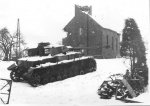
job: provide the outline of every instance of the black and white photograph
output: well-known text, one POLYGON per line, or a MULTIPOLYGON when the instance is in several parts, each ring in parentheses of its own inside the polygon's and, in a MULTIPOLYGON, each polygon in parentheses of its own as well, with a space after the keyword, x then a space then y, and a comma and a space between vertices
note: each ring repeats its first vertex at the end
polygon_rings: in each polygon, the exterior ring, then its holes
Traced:
POLYGON ((90 106, 113 105, 150 105, 149 80, 150 54, 150 0, 0 0, 0 79, 0 105, 33 105, 66 106, 90 106))

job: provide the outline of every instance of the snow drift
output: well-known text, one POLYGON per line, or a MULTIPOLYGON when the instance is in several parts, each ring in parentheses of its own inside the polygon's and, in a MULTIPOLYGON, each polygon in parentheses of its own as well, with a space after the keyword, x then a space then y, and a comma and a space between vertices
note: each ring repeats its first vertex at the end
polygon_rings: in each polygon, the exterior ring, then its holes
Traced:
MULTIPOLYGON (((45 85, 37 87, 36 88, 32 87, 27 83, 17 82, 13 82, 11 95, 10 100, 10 104, 46 104, 54 106, 60 106, 58 105, 65 106, 87 106, 112 105, 119 105, 124 104, 123 102, 119 101, 114 98, 106 100, 104 99, 100 99, 99 95, 97 94, 97 90, 104 80, 106 80, 109 75, 113 74, 120 73, 124 74, 126 69, 130 68, 129 64, 129 60, 126 60, 122 58, 117 58, 119 59, 96 59, 97 65, 97 71, 83 75, 79 75, 74 77, 52 83, 49 83, 45 85)), ((0 64, 0 78, 5 78, 10 79, 9 75, 10 71, 7 70, 7 67, 14 62, 5 62, 1 61, 0 64)), ((144 103, 144 104, 148 104, 148 99, 149 93, 143 93, 138 97, 134 99, 144 103)))

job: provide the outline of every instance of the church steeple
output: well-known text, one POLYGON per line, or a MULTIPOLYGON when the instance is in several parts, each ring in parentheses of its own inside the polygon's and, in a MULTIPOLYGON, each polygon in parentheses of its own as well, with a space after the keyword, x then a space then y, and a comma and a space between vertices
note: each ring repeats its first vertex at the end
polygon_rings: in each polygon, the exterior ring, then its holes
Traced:
POLYGON ((92 15, 92 6, 83 6, 75 5, 75 15, 76 15, 81 11, 86 13, 90 15, 92 15))

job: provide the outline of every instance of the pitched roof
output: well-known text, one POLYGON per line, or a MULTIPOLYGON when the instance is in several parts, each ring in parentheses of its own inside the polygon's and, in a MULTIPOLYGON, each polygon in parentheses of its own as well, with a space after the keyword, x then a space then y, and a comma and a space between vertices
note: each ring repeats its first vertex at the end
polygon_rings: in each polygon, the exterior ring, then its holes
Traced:
POLYGON ((73 24, 75 19, 75 15, 69 22, 63 29, 64 31, 68 31, 66 29, 70 28, 68 27, 71 26, 71 24, 73 24))
MULTIPOLYGON (((65 31, 67 31, 67 29, 70 29, 68 28, 74 24, 75 21, 76 23, 76 17, 75 15, 63 29, 65 31)), ((88 14, 87 13, 82 11, 81 14, 88 16, 89 20, 93 20, 91 21, 95 23, 93 24, 95 24, 101 28, 103 27, 97 23, 93 18, 93 17, 88 14)))
MULTIPOLYGON (((111 31, 117 33, 116 31, 106 28, 102 27, 99 23, 97 23, 93 17, 86 12, 82 11, 79 12, 83 15, 89 16, 88 17, 88 19, 93 21, 92 22, 100 28, 104 28, 103 29, 111 31)), ((63 29, 64 31, 68 31, 66 30, 71 28, 69 27, 74 25, 73 24, 76 22, 76 17, 75 15, 63 29)))

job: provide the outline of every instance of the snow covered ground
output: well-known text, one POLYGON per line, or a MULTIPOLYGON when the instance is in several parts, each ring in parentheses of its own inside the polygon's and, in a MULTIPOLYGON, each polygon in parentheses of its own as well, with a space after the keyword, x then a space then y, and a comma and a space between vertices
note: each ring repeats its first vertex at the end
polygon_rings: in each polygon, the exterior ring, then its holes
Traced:
MULTIPOLYGON (((106 80, 109 75, 117 73, 122 73, 124 74, 126 69, 129 68, 128 61, 124 59, 120 58, 116 59, 98 59, 96 60, 97 64, 97 71, 83 75, 79 75, 72 78, 65 79, 65 80, 52 83, 48 83, 48 84, 37 87, 32 87, 27 83, 17 82, 13 82, 10 100, 10 105, 18 105, 22 104, 29 105, 33 105, 38 104, 54 106, 90 106, 111 105, 127 105, 130 103, 125 104, 125 103, 118 100, 115 100, 115 98, 109 99, 100 99, 98 94, 97 93, 99 87, 102 83, 105 79, 106 80)), ((9 74, 10 71, 6 70, 8 66, 14 62, 6 62, 0 61, 0 78, 5 78, 10 79, 9 74)), ((133 100, 141 102, 143 102, 139 104, 150 104, 149 100, 149 96, 150 97, 148 92, 146 92, 135 98, 133 100)), ((137 103, 131 103, 134 105, 137 103)))

